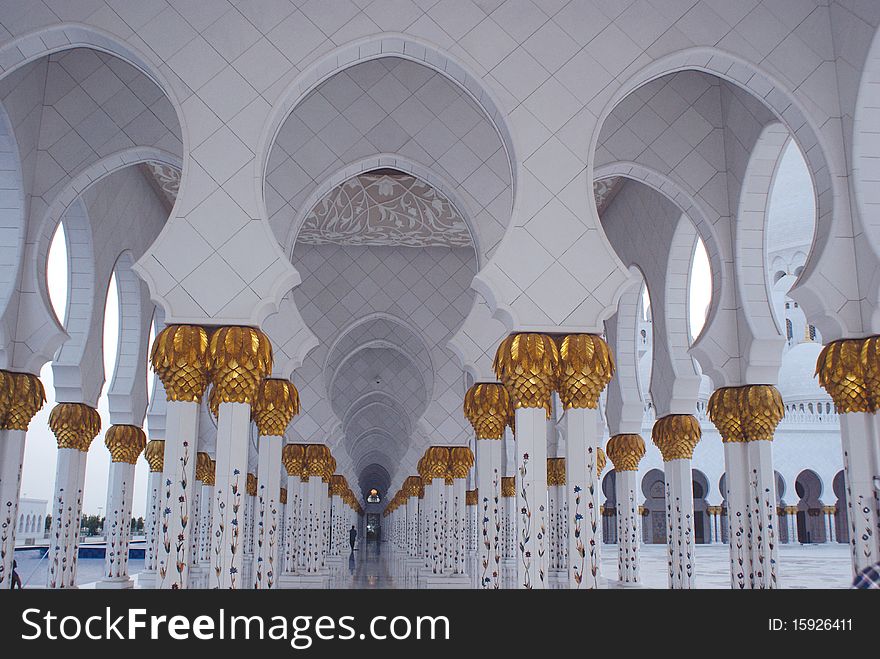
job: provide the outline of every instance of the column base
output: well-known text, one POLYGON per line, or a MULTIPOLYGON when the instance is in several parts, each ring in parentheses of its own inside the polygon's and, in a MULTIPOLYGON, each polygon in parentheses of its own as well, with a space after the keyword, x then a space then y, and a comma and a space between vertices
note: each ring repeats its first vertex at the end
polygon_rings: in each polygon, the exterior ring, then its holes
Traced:
POLYGON ((139 589, 154 589, 156 581, 156 571, 143 571, 137 575, 137 585, 139 589))
POLYGON ((342 556, 329 556, 325 558, 325 562, 329 568, 338 567, 344 564, 344 560, 342 556))
POLYGON ((558 568, 548 569, 548 585, 550 589, 568 589, 569 585, 568 580, 568 574, 567 570, 558 568))
POLYGON ((282 574, 279 578, 277 587, 280 589, 327 589, 329 586, 329 575, 320 573, 316 574, 282 574))
POLYGON ((95 584, 95 589, 130 589, 134 588, 134 581, 129 577, 125 577, 123 578, 116 578, 97 581, 95 584))
POLYGON ((469 575, 465 574, 431 574, 420 579, 420 588, 427 589, 471 589, 471 579, 469 575))

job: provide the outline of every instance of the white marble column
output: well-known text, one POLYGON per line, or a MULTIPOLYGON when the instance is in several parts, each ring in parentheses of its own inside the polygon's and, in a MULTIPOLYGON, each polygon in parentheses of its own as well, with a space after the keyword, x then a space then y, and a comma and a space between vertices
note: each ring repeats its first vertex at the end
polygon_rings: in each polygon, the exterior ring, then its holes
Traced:
POLYGON ((470 469, 474 463, 474 455, 470 448, 458 446, 450 448, 450 470, 452 477, 452 486, 448 489, 449 499, 447 506, 451 519, 447 520, 447 527, 451 529, 451 574, 458 576, 466 574, 466 559, 467 515, 468 509, 466 503, 466 480, 470 469))
POLYGON ((152 440, 147 443, 144 454, 150 469, 147 481, 147 492, 145 526, 145 561, 144 570, 139 577, 139 583, 143 587, 154 587, 156 574, 159 543, 161 512, 161 494, 163 487, 164 440, 152 440))
POLYGON ((631 433, 620 433, 610 438, 606 446, 606 454, 612 462, 615 472, 615 494, 617 511, 618 581, 627 584, 638 584, 640 579, 639 553, 640 555, 639 508, 640 491, 638 480, 638 466, 646 450, 644 441, 639 434, 631 433))
POLYGON ((663 417, 655 422, 652 433, 653 442, 658 446, 663 456, 666 497, 667 546, 669 573, 669 587, 675 589, 694 589, 694 564, 693 491, 691 463, 694 448, 700 439, 701 433, 699 423, 693 415, 682 415, 676 414, 663 417))
POLYGON ((303 564, 300 559, 301 551, 301 529, 303 521, 301 508, 302 494, 302 476, 304 468, 305 448, 302 444, 287 444, 282 449, 282 461, 288 474, 287 481, 287 489, 288 503, 285 510, 285 527, 284 560, 283 572, 290 575, 298 573, 303 564))
POLYGON ((206 471, 199 480, 203 483, 199 497, 200 506, 199 519, 199 539, 198 558, 203 576, 203 585, 208 586, 208 573, 210 569, 211 549, 211 535, 213 524, 213 510, 216 463, 213 459, 209 459, 206 471))
POLYGON ((159 535, 155 587, 163 589, 188 588, 193 528, 189 522, 193 513, 193 504, 200 401, 207 385, 208 335, 203 327, 192 325, 169 325, 157 335, 151 353, 152 368, 163 384, 168 400, 165 416, 165 444, 160 505, 159 535))
POLYGON ((91 442, 101 429, 101 419, 96 409, 82 403, 58 403, 50 414, 49 425, 58 440, 55 487, 52 510, 52 525, 49 539, 47 584, 49 588, 75 588, 83 493, 87 455, 91 442))
POLYGON ((728 536, 731 588, 736 589, 751 589, 753 571, 752 564, 752 539, 749 517, 748 446, 745 441, 724 441, 723 445, 727 491, 726 496, 728 516, 728 536))
POLYGON ((880 478, 878 437, 880 432, 876 413, 849 412, 840 414, 842 450, 847 491, 848 518, 854 573, 880 561, 880 495, 875 488, 874 479, 880 478))
POLYGON ((565 476, 564 490, 567 494, 567 535, 569 563, 567 573, 567 587, 571 589, 598 589, 599 569, 599 545, 601 541, 600 519, 597 501, 599 486, 597 463, 598 437, 596 431, 597 409, 584 407, 566 409, 563 419, 566 426, 565 441, 566 445, 565 476))
POLYGON ((258 438, 257 508, 255 512, 255 564, 253 582, 255 588, 277 588, 280 575, 284 569, 286 562, 280 553, 283 543, 283 515, 281 467, 283 461, 288 474, 290 470, 289 465, 301 473, 302 455, 301 448, 298 461, 291 453, 291 449, 282 448, 285 433, 294 416, 300 412, 299 394, 293 384, 288 380, 277 378, 266 378, 260 384, 252 406, 252 414, 258 430, 258 438))
POLYGON ((146 446, 146 436, 141 428, 130 425, 113 425, 105 432, 105 443, 111 455, 104 524, 105 548, 104 572, 102 578, 97 584, 98 588, 116 589, 133 588, 133 582, 128 573, 129 550, 131 534, 131 515, 135 465, 139 456, 146 446))
POLYGON ((31 374, 0 371, 0 386, 6 393, 6 401, 0 401, 0 590, 9 589, 13 565, 22 469, 27 431, 30 421, 45 402, 44 388, 38 377, 31 374))
POLYGON ((261 383, 272 370, 272 352, 269 340, 261 331, 248 327, 233 326, 216 328, 211 334, 209 346, 209 361, 212 387, 210 401, 211 408, 217 418, 216 464, 212 530, 212 559, 208 585, 213 588, 234 589, 250 587, 251 583, 244 578, 245 522, 244 507, 252 406, 261 383))
POLYGON ((281 571, 279 560, 279 551, 280 539, 279 532, 281 504, 279 500, 281 487, 280 477, 282 441, 282 435, 265 435, 261 433, 259 439, 259 454, 254 534, 254 589, 271 589, 277 587, 277 578, 281 571))
POLYGON ((190 540, 191 546, 188 554, 190 562, 188 588, 205 588, 207 579, 201 560, 201 550, 200 543, 204 533, 204 521, 201 516, 202 508, 202 496, 204 492, 204 479, 206 468, 210 463, 210 456, 204 452, 196 452, 196 466, 192 490, 191 516, 187 523, 191 527, 190 540))
POLYGON ((503 552, 504 520, 503 502, 501 496, 501 480, 503 475, 502 454, 503 445, 499 438, 484 438, 476 438, 476 462, 477 506, 476 516, 477 524, 477 554, 478 586, 485 589, 498 589, 502 588, 501 577, 501 561, 503 552))
POLYGON ((776 481, 772 457, 772 433, 768 439, 751 439, 747 444, 749 456, 750 474, 750 513, 753 542, 752 565, 753 575, 752 588, 761 589, 774 589, 779 587, 778 578, 778 567, 779 521, 777 513, 777 504, 776 481))

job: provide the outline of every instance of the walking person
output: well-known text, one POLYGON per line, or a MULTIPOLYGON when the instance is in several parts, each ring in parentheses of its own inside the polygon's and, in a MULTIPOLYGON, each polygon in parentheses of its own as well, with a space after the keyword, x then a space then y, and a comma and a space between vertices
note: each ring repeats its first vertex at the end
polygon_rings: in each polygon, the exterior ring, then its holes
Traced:
POLYGON ((17 588, 22 590, 22 582, 20 576, 17 572, 17 563, 14 559, 13 561, 10 588, 13 589, 17 588))
POLYGON ((349 539, 352 553, 355 548, 355 544, 357 536, 357 530, 353 524, 349 532, 349 539))

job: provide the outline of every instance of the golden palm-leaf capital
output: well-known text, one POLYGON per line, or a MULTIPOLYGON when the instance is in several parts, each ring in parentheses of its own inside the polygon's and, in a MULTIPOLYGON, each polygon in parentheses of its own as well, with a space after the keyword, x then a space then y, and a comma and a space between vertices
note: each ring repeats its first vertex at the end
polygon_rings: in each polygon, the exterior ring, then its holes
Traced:
POLYGON ((288 492, 286 488, 281 487, 279 491, 279 502, 282 506, 287 504, 288 492))
POLYGON ((261 381, 271 373, 273 363, 272 348, 268 337, 259 329, 243 326, 218 327, 211 333, 208 350, 208 361, 210 376, 215 389, 218 403, 252 403, 261 381))
POLYGON ((147 442, 145 433, 141 428, 133 425, 120 425, 111 425, 105 433, 105 443, 111 455, 111 461, 132 464, 136 464, 138 458, 142 451, 146 448, 147 442))
POLYGON ((516 497, 515 484, 515 477, 511 476, 512 477, 502 477, 501 482, 501 497, 516 497))
POLYGON ((465 502, 467 506, 477 505, 478 501, 478 489, 472 490, 466 490, 465 495, 465 502))
POLYGON ((880 409, 880 336, 875 336, 866 337, 863 341, 860 356, 863 375, 868 394, 870 407, 874 411, 880 409))
POLYGON ((101 427, 101 420, 97 410, 85 404, 79 403, 58 403, 50 413, 48 423, 57 440, 58 448, 73 448, 87 453, 90 444, 100 431, 101 427))
POLYGON ((596 460, 596 467, 597 477, 601 476, 607 463, 607 457, 604 451, 601 447, 597 447, 596 460))
POLYGON ((559 349, 558 392, 564 408, 586 408, 595 409, 598 405, 599 396, 613 376, 615 369, 613 355, 608 345, 600 336, 592 334, 569 334, 558 340, 559 349))
POLYGON ((742 387, 741 408, 743 432, 748 441, 772 441, 776 427, 784 416, 784 405, 780 392, 773 385, 749 385, 742 387))
POLYGON ((506 337, 499 345, 493 363, 493 368, 498 379, 507 388, 515 408, 545 408, 549 416, 551 395, 556 386, 559 366, 559 351, 555 342, 549 335, 537 333, 518 333, 506 337))
POLYGON ((303 472, 303 477, 307 479, 314 476, 319 477, 323 479, 329 466, 329 462, 331 455, 330 449, 326 445, 320 444, 308 444, 305 450, 305 464, 303 472))
POLYGON ((258 482, 256 475, 252 473, 247 473, 246 478, 246 494, 249 496, 256 496, 257 492, 258 482))
POLYGON ((671 414, 656 420, 652 430, 652 442, 660 449, 664 462, 679 459, 692 459, 694 449, 701 437, 701 431, 698 420, 692 415, 684 414, 671 414))
POLYGON ((325 465, 324 472, 322 475, 322 480, 326 483, 330 483, 332 475, 333 475, 336 469, 337 463, 335 458, 331 454, 327 460, 325 465))
POLYGON ((162 472, 164 464, 164 454, 165 440, 151 440, 146 445, 144 452, 144 456, 148 463, 151 472, 162 472))
POLYGON ((547 483, 548 487, 566 485, 565 458, 547 458, 547 483))
POLYGON ((404 484, 402 489, 407 497, 418 497, 421 486, 421 478, 418 476, 410 476, 405 479, 404 484))
POLYGON ((0 395, 0 410, 3 414, 0 418, 0 429, 26 431, 32 418, 44 406, 46 399, 45 391, 41 380, 34 374, 17 372, 1 371, 0 384, 2 388, 0 395))
POLYGON ((289 476, 302 476, 305 465, 305 449, 304 445, 298 444, 287 444, 282 449, 282 461, 289 476))
POLYGON ((293 383, 288 380, 272 378, 266 378, 261 381, 252 405, 252 415, 261 436, 283 436, 293 417, 300 412, 300 402, 298 392, 293 383))
POLYGON ((450 469, 453 478, 463 479, 467 477, 469 469, 474 465, 474 455, 470 448, 465 446, 457 446, 450 449, 450 469))
POLYGON ((200 402, 208 382, 208 334, 204 327, 193 325, 169 325, 156 336, 152 348, 150 357, 152 368, 165 387, 167 399, 171 401, 200 402))
POLYGON ((640 461, 645 454, 646 450, 646 446, 642 437, 638 434, 625 433, 612 436, 607 443, 605 452, 612 462, 614 469, 619 472, 626 471, 637 471, 640 461))
POLYGON ((464 414, 474 428, 477 439, 501 439, 510 413, 511 403, 509 394, 504 386, 499 383, 478 383, 469 388, 465 395, 463 407, 464 414))
POLYGON ((205 452, 198 452, 196 458, 196 465, 195 476, 197 480, 205 484, 210 474, 212 461, 209 454, 205 452))
POLYGON ((216 461, 211 458, 207 473, 205 475, 205 479, 202 484, 210 487, 214 487, 216 483, 216 461))
POLYGON ((821 352, 817 360, 816 372, 820 386, 824 388, 832 398, 839 413, 860 412, 872 412, 873 408, 865 376, 865 366, 863 362, 863 350, 866 342, 862 339, 843 339, 828 343, 821 352))
POLYGON ((449 447, 443 446, 430 446, 427 450, 424 456, 425 462, 425 467, 428 480, 441 479, 446 479, 448 470, 450 453, 449 452, 449 447))
POLYGON ((742 442, 747 441, 743 426, 742 415, 742 403, 743 391, 741 387, 721 387, 713 392, 708 401, 707 410, 709 418, 717 428, 723 442, 742 442))
POLYGON ((333 474, 330 479, 330 494, 333 496, 337 496, 341 497, 345 494, 347 487, 346 479, 341 475, 337 474, 333 474))

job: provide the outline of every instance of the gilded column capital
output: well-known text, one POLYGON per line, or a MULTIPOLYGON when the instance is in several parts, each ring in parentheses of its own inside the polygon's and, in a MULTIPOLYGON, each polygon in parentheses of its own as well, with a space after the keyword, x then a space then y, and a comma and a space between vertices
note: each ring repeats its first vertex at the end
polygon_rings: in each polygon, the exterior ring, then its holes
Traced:
POLYGON ((305 446, 301 444, 287 444, 282 449, 282 461, 289 476, 302 476, 305 466, 305 446))
POLYGON ((279 493, 279 502, 282 506, 287 504, 287 500, 288 492, 286 488, 281 487, 279 493))
POLYGON ((516 497, 515 482, 515 477, 511 476, 512 477, 502 477, 501 482, 501 493, 502 497, 516 497))
POLYGON ((508 336, 499 345, 493 363, 493 368, 498 379, 508 391, 513 402, 514 408, 545 408, 549 418, 551 395, 557 383, 559 364, 559 351, 555 342, 549 335, 536 333, 520 333, 508 336))
POLYGON ((742 420, 741 405, 742 394, 740 387, 723 387, 714 391, 709 399, 707 407, 708 417, 717 428, 723 443, 747 441, 744 432, 742 420))
POLYGON ((150 359, 153 370, 163 383, 168 401, 199 402, 207 386, 208 380, 208 334, 204 327, 193 325, 169 325, 156 336, 151 351, 150 359))
POLYGON ((345 493, 347 489, 347 482, 344 476, 337 474, 333 474, 330 479, 330 492, 331 496, 338 496, 342 497, 345 493))
POLYGON ((251 404, 262 380, 272 371, 273 360, 271 344, 267 336, 258 329, 242 326, 219 327, 211 333, 208 349, 208 360, 210 376, 214 387, 210 402, 218 410, 221 403, 234 403, 251 404))
POLYGON ((18 430, 27 431, 30 422, 33 417, 43 406, 46 400, 45 391, 42 383, 38 377, 29 373, 12 372, 0 370, 0 429, 7 430, 18 430))
POLYGON ((216 483, 216 461, 213 459, 211 459, 208 469, 205 475, 205 479, 202 481, 204 485, 214 487, 216 483))
POLYGON ((565 458, 547 458, 547 481, 548 487, 566 485, 565 458))
POLYGON ((737 387, 726 387, 717 389, 709 399, 708 408, 709 417, 718 429, 724 442, 772 441, 775 428, 784 416, 784 407, 781 395, 774 386, 756 384, 737 387))
POLYGON ((266 378, 261 381, 252 405, 252 415, 261 436, 283 436, 293 417, 300 412, 300 402, 298 392, 293 383, 288 380, 272 378, 266 378))
POLYGON ((463 406, 463 413, 473 427, 477 439, 501 439, 510 414, 511 403, 509 394, 504 385, 497 383, 478 383, 469 388, 465 395, 463 406))
POLYGON ((601 447, 597 447, 596 459, 596 463, 597 479, 602 473, 607 463, 607 457, 604 451, 601 447))
MULTIPOLYGON (((337 463, 335 458, 330 454, 326 462, 322 476, 322 481, 329 485, 332 477, 336 469, 337 463)), ((328 452, 329 454, 329 447, 328 452)))
POLYGON ((791 515, 796 515, 798 512, 798 507, 794 505, 787 505, 789 506, 785 506, 785 510, 786 514, 791 515))
POLYGON ((772 441, 776 427, 784 416, 784 405, 781 395, 775 386, 755 384, 742 387, 742 396, 741 403, 743 430, 744 434, 748 441, 772 441))
MULTIPOLYGON (((829 342, 822 350, 817 360, 816 373, 819 383, 832 398, 839 413, 860 412, 873 412, 876 408, 876 394, 872 397, 866 377, 866 362, 872 355, 876 357, 877 344, 875 336, 868 339, 845 339, 829 342)), ((876 373, 876 366, 872 366, 872 383, 876 373)))
POLYGON ((258 486, 257 477, 252 473, 247 473, 246 480, 246 492, 248 496, 256 496, 257 492, 257 484, 258 486))
POLYGON ((449 462, 450 458, 449 447, 443 446, 430 446, 427 450, 424 456, 424 467, 427 479, 429 482, 435 479, 446 479, 449 468, 449 462))
POLYGON ((58 403, 50 413, 48 423, 57 440, 58 448, 73 448, 87 453, 90 444, 100 431, 101 427, 101 419, 96 409, 81 403, 58 403))
POLYGON ((122 462, 130 464, 136 464, 138 457, 147 445, 146 435, 140 427, 120 424, 111 426, 105 433, 105 443, 111 455, 111 462, 122 462))
POLYGON ((450 447, 450 460, 449 462, 452 478, 457 479, 462 479, 467 477, 469 469, 474 465, 474 455, 470 448, 466 446, 450 447))
POLYGON ((692 459, 694 449, 701 437, 701 431, 698 420, 692 415, 684 414, 671 414, 656 420, 652 430, 652 441, 660 449, 664 462, 679 459, 692 459))
POLYGON ((144 452, 144 456, 148 463, 151 472, 162 472, 164 465, 164 454, 165 440, 151 440, 146 445, 144 452))
POLYGON ((409 476, 404 480, 403 490, 407 497, 418 497, 421 487, 421 478, 418 476, 409 476))
POLYGON ((198 452, 196 458, 195 479, 205 484, 209 478, 212 467, 211 465, 212 461, 209 454, 205 452, 198 452))
POLYGON ((610 438, 606 446, 606 452, 608 457, 612 462, 614 469, 619 472, 626 471, 637 471, 640 461, 645 454, 646 450, 646 446, 642 437, 638 434, 617 434, 610 438))
POLYGON ((570 334, 559 339, 559 361, 557 390, 564 409, 577 408, 597 409, 599 396, 611 379, 615 370, 613 355, 606 342, 599 335, 589 334, 570 334))
POLYGON ((320 477, 323 479, 329 466, 329 462, 331 455, 330 449, 326 445, 320 444, 308 444, 305 450, 304 467, 302 477, 307 479, 313 476, 320 477))
POLYGON ((466 490, 465 497, 467 507, 468 506, 477 505, 478 501, 478 489, 472 490, 466 490))

